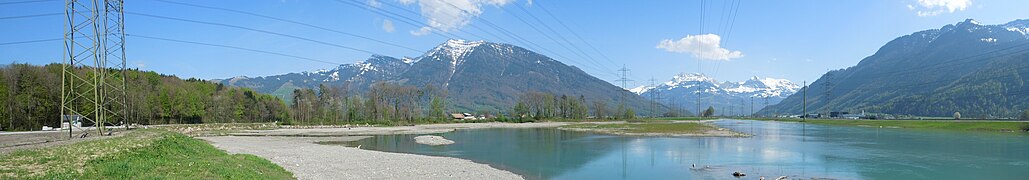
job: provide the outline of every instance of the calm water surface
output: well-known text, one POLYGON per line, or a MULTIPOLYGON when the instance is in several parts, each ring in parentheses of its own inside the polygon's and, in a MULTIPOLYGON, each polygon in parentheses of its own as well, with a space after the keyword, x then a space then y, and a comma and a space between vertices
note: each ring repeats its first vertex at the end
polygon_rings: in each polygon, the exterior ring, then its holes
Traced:
POLYGON ((760 176, 770 177, 787 176, 794 178, 809 178, 824 177, 841 179, 1029 179, 1029 136, 1022 134, 1003 134, 816 125, 797 123, 738 120, 720 120, 714 124, 756 136, 747 138, 685 137, 630 137, 563 131, 552 128, 526 129, 491 129, 461 130, 440 135, 457 142, 451 145, 429 146, 414 143, 413 135, 379 136, 356 142, 366 149, 468 159, 517 173, 531 179, 735 179, 730 174, 735 171, 747 172, 747 179, 756 179, 760 176))

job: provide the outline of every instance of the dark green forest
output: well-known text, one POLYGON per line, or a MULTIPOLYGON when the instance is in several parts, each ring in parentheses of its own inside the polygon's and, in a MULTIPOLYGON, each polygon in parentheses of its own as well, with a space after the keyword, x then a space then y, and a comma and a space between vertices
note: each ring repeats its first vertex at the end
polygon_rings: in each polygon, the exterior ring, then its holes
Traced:
MULTIPOLYGON (((265 122, 284 121, 289 119, 288 107, 279 99, 273 96, 260 94, 248 89, 226 86, 192 78, 184 80, 174 76, 164 75, 149 71, 129 70, 125 73, 127 89, 124 97, 128 108, 124 116, 114 118, 109 122, 144 124, 209 123, 236 122, 265 122), (130 119, 126 122, 123 117, 130 119)), ((40 66, 25 64, 0 65, 0 97, 5 100, 0 104, 0 127, 6 131, 37 130, 43 126, 60 127, 62 64, 54 64, 40 66)), ((87 68, 75 68, 76 73, 84 76, 92 70, 87 68)))

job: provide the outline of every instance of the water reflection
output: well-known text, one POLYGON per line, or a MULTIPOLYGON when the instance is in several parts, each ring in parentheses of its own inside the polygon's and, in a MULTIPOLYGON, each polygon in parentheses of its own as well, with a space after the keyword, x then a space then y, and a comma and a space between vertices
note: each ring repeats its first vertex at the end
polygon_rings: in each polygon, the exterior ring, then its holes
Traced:
POLYGON ((1020 135, 971 133, 811 125, 798 123, 728 120, 715 122, 719 126, 755 135, 749 138, 685 137, 637 137, 615 136, 557 130, 552 128, 532 129, 493 129, 463 130, 439 134, 458 143, 444 146, 429 146, 413 143, 413 135, 378 136, 357 142, 367 149, 462 158, 484 163, 520 174, 532 179, 735 179, 728 175, 735 171, 746 172, 751 178, 787 176, 795 178, 829 177, 841 179, 981 179, 985 177, 992 179, 1017 179, 1029 176, 1029 136, 1020 135))

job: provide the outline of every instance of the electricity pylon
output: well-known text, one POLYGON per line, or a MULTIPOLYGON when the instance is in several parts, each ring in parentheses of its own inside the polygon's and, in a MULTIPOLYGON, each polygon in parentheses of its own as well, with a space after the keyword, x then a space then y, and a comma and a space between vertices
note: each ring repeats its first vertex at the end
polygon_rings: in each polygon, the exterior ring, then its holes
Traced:
MULTIPOLYGON (((62 79, 61 120, 68 123, 69 136, 72 136, 73 129, 82 128, 74 126, 77 123, 84 126, 90 123, 96 126, 95 130, 100 135, 104 135, 107 130, 106 124, 124 124, 128 109, 126 103, 126 73, 124 19, 123 0, 65 0, 65 24, 62 79), (121 123, 114 123, 120 119, 121 123)), ((82 137, 86 136, 91 130, 82 130, 82 137)))

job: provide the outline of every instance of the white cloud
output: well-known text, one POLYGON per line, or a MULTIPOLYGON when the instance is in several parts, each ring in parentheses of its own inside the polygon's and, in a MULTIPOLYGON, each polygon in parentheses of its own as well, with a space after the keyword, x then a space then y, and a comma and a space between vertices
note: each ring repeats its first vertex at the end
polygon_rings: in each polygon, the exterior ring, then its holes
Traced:
POLYGON ((913 5, 911 4, 907 5, 908 9, 916 11, 917 15, 922 17, 931 16, 935 16, 944 13, 952 13, 958 11, 962 11, 972 4, 971 0, 918 0, 917 5, 913 5))
POLYGON ((391 33, 395 31, 395 28, 392 21, 388 19, 387 19, 383 21, 383 27, 382 27, 384 31, 391 33))
POLYGON ((426 26, 410 32, 414 35, 424 35, 429 33, 434 30, 445 32, 458 29, 468 24, 470 20, 478 16, 483 12, 482 7, 485 5, 504 6, 514 0, 399 0, 401 4, 408 5, 417 2, 421 10, 421 14, 426 20, 426 26))
POLYGON ((382 4, 376 0, 368 0, 367 4, 372 7, 376 8, 380 8, 382 4))
POLYGON ((742 51, 733 51, 720 47, 720 36, 713 34, 703 34, 701 35, 688 35, 681 39, 677 40, 666 39, 661 41, 656 47, 670 52, 683 53, 689 53, 697 58, 711 60, 728 60, 743 57, 742 51))

